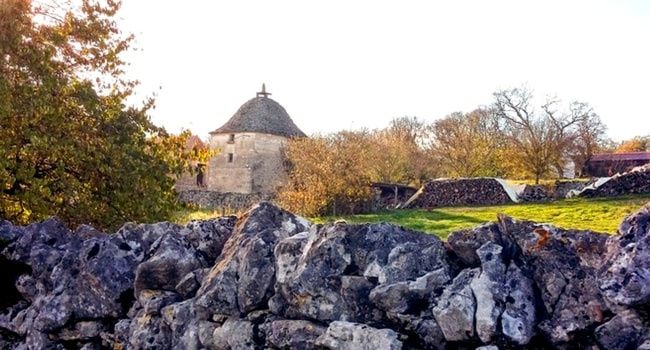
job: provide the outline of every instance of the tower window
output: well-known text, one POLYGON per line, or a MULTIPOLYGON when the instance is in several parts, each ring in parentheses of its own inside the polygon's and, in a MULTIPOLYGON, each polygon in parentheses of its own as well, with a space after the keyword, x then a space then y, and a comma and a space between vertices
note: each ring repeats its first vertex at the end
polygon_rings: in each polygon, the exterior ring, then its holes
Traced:
POLYGON ((228 153, 228 162, 231 163, 233 162, 234 154, 232 153, 228 153))
POLYGON ((228 143, 234 143, 235 139, 235 134, 229 134, 228 143))

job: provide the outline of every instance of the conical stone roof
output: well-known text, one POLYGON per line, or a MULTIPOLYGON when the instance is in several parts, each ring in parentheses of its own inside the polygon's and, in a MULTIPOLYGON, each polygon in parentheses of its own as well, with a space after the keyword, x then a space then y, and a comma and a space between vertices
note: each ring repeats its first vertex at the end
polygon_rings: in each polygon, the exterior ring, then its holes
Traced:
POLYGON ((288 137, 307 137, 294 123, 284 108, 279 103, 268 97, 270 94, 265 91, 265 86, 263 85, 262 92, 258 92, 256 97, 243 104, 237 111, 224 125, 209 134, 241 133, 242 132, 263 133, 288 137))

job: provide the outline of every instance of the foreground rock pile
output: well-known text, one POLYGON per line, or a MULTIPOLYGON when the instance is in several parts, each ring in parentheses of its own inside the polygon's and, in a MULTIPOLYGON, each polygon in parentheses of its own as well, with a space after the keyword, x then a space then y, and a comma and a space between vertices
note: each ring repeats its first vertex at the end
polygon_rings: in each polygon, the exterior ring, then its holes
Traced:
POLYGON ((419 208, 428 208, 473 205, 496 205, 512 203, 512 200, 499 182, 493 178, 468 178, 466 179, 444 179, 431 181, 425 184, 413 206, 419 208))
POLYGON ((623 221, 617 235, 568 230, 499 216, 498 221, 452 234, 445 244, 433 235, 412 232, 391 224, 337 224, 315 225, 268 203, 260 203, 241 218, 225 217, 208 221, 193 221, 184 227, 166 223, 150 225, 126 225, 115 234, 105 234, 84 226, 71 234, 55 218, 23 228, 0 222, 3 297, 0 319, 0 349, 477 349, 591 349, 650 349, 650 255, 650 205, 623 221))

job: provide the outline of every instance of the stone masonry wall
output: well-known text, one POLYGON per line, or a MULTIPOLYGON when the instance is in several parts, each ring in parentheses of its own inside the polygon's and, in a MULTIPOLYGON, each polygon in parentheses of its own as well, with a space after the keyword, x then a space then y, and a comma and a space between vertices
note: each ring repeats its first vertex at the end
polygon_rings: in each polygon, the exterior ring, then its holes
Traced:
POLYGON ((222 192, 249 193, 276 193, 279 186, 285 184, 287 180, 286 172, 283 168, 282 146, 286 138, 274 135, 253 133, 237 133, 235 134, 216 134, 211 136, 211 149, 221 150, 209 162, 208 170, 209 176, 207 181, 208 189, 212 191, 222 192))
POLYGON ((337 223, 315 224, 264 201, 239 217, 227 216, 206 221, 192 221, 184 226, 167 223, 141 225, 127 224, 111 235, 83 225, 71 233, 56 218, 22 227, 0 220, 0 284, 4 293, 0 306, 0 348, 11 350, 72 349, 350 349, 363 350, 448 349, 580 349, 603 350, 650 349, 650 203, 623 220, 616 234, 569 230, 499 215, 496 221, 450 234, 447 243, 434 236, 386 223, 358 224, 337 223))

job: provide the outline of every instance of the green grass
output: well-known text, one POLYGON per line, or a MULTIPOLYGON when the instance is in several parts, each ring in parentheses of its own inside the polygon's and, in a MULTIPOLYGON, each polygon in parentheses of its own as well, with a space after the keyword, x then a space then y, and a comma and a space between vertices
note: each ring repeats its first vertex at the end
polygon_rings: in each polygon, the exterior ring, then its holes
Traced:
POLYGON ((650 194, 644 195, 634 195, 611 198, 579 198, 537 203, 512 204, 499 206, 463 207, 440 208, 433 210, 401 210, 385 211, 374 214, 356 215, 352 216, 316 218, 311 220, 320 223, 340 219, 355 223, 378 222, 390 222, 414 230, 435 234, 444 239, 453 231, 470 228, 489 221, 496 221, 498 212, 519 219, 551 224, 562 228, 588 230, 610 233, 615 233, 620 222, 628 215, 636 211, 646 203, 650 201, 650 194))
MULTIPOLYGON (((384 211, 372 214, 330 217, 310 218, 313 222, 321 223, 343 219, 351 223, 388 222, 403 226, 413 230, 435 234, 444 239, 452 232, 457 230, 471 228, 483 223, 496 220, 497 212, 519 219, 551 224, 562 228, 571 229, 590 230, 599 232, 614 233, 622 220, 628 215, 636 211, 646 203, 650 202, 650 194, 604 198, 578 198, 536 203, 513 204, 497 206, 463 207, 439 208, 430 211, 421 209, 384 211)), ((225 215, 238 213, 221 210, 186 210, 177 213, 172 221, 183 224, 192 219, 208 219, 225 215)))

